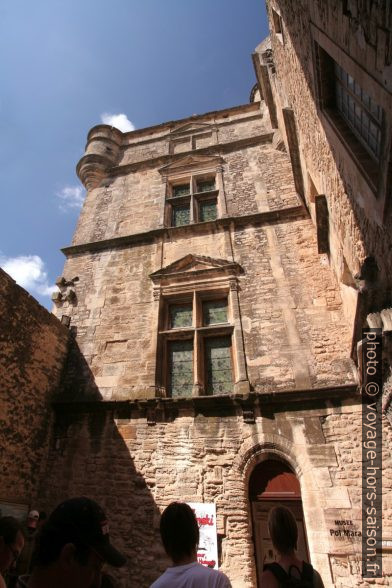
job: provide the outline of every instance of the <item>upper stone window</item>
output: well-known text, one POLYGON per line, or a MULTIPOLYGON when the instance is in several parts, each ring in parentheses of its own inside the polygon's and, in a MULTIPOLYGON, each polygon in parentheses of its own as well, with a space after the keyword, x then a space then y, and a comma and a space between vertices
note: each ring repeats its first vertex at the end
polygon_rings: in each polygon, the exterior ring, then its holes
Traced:
POLYGON ((218 187, 218 172, 221 173, 220 158, 214 157, 197 157, 189 156, 183 160, 162 168, 161 173, 167 175, 165 206, 165 218, 164 222, 166 226, 176 227, 205 222, 213 221, 224 214, 225 206, 223 193, 218 187), (183 169, 189 172, 184 174, 183 169))
POLYGON ((169 212, 168 217, 171 218, 171 226, 179 226, 197 222, 204 222, 217 219, 217 202, 218 192, 216 189, 215 176, 205 177, 196 177, 192 175, 187 183, 169 185, 168 190, 167 204, 169 212))

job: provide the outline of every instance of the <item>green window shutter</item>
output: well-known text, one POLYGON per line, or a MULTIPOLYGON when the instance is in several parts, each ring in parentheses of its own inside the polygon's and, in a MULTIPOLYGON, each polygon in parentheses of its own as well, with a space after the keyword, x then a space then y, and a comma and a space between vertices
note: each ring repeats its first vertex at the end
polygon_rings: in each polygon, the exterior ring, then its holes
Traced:
POLYGON ((204 341, 205 349, 206 387, 206 393, 212 395, 228 394, 232 392, 233 385, 232 378, 231 351, 231 337, 208 337, 204 341))
POLYGON ((169 342, 169 388, 172 397, 188 396, 192 396, 193 380, 193 340, 184 340, 182 341, 175 341, 169 342))
POLYGON ((178 328, 192 326, 192 305, 170 305, 169 310, 170 324, 170 328, 178 328))
POLYGON ((189 184, 185 184, 183 185, 173 186, 172 189, 172 197, 176 197, 185 196, 190 194, 190 188, 189 184))
POLYGON ((202 222, 216 220, 217 216, 217 207, 216 200, 209 200, 207 201, 201 201, 199 204, 199 221, 202 222))
POLYGON ((197 182, 197 192, 204 192, 211 191, 215 190, 215 181, 216 180, 213 179, 209 180, 201 181, 197 182))
POLYGON ((227 323, 227 300, 213 300, 209 301, 203 301, 203 325, 206 326, 213 324, 222 323, 227 323))
POLYGON ((190 224, 190 207, 188 203, 187 205, 177 206, 173 206, 172 211, 172 226, 176 226, 175 227, 190 224))

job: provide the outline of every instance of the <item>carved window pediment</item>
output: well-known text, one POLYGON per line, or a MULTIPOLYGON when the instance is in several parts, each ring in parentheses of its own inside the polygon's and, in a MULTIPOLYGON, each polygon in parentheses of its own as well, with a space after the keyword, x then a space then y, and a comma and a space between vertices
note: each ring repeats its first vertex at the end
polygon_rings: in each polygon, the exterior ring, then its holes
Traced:
POLYGON ((181 158, 159 169, 161 175, 168 177, 185 172, 196 171, 203 171, 207 169, 216 171, 223 163, 223 159, 218 156, 213 156, 193 155, 193 154, 181 158))
POLYGON ((151 274, 150 277, 155 285, 163 287, 166 285, 174 286, 175 284, 187 282, 194 286, 195 282, 203 282, 207 279, 210 280, 223 280, 227 282, 230 278, 235 280, 237 275, 243 272, 241 267, 238 263, 222 259, 215 259, 210 257, 188 254, 182 258, 151 274))

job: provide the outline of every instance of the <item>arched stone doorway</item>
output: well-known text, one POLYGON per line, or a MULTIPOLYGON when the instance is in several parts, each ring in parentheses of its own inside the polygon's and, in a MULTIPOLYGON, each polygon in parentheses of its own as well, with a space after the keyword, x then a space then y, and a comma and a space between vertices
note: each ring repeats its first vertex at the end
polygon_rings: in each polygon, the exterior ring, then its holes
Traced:
POLYGON ((309 562, 309 555, 303 513, 300 486, 297 476, 289 466, 282 460, 267 458, 254 468, 249 479, 249 498, 251 510, 253 535, 258 586, 260 586, 260 578, 264 564, 275 561, 276 557, 269 534, 267 522, 269 510, 274 506, 283 505, 290 509, 296 518, 299 533, 297 546, 299 558, 309 562))

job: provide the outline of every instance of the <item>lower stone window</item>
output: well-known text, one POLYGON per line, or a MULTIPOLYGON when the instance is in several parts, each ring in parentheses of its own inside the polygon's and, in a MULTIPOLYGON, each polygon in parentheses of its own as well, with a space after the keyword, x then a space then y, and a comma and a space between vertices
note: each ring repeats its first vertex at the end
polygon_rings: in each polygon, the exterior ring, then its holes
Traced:
POLYGON ((184 341, 169 341, 169 348, 168 358, 169 362, 169 390, 172 397, 185 396, 191 396, 193 388, 193 340, 186 340, 184 341))
POLYGON ((163 362, 163 379, 168 395, 174 397, 198 395, 202 394, 206 395, 229 394, 233 389, 232 339, 233 326, 229 321, 227 297, 222 298, 215 295, 206 299, 202 293, 193 293, 192 300, 183 300, 169 299, 165 301, 164 310, 163 328, 159 333, 162 342, 163 362))
POLYGON ((203 200, 199 201, 198 220, 200 222, 205 222, 209 221, 216 220, 217 216, 217 202, 216 198, 214 199, 203 200))
POLYGON ((229 394, 232 390, 232 371, 231 348, 231 337, 207 337, 204 342, 205 354, 206 386, 206 390, 207 394, 229 394))

